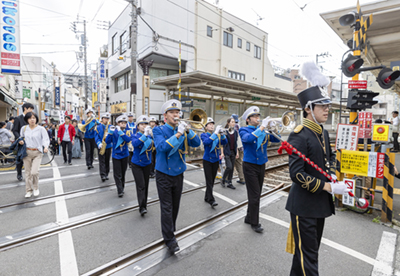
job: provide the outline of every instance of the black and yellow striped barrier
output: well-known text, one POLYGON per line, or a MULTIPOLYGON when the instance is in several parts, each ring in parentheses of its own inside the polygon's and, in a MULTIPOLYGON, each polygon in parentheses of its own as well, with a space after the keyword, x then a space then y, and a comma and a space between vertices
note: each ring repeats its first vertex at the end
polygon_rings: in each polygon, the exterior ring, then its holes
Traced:
POLYGON ((395 153, 386 153, 385 156, 384 177, 383 180, 382 203, 381 222, 392 222, 393 214, 393 202, 394 180, 394 173, 395 153))

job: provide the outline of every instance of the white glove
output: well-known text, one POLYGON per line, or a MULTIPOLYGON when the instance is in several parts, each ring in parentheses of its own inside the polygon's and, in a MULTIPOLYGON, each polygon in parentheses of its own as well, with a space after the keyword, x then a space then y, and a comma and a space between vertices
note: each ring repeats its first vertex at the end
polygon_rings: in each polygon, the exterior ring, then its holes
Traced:
POLYGON ((334 183, 332 182, 330 183, 332 192, 330 193, 333 194, 337 194, 342 195, 349 192, 351 190, 347 188, 346 183, 345 185, 343 181, 339 181, 341 182, 334 183))
POLYGON ((267 127, 271 120, 269 116, 267 117, 266 118, 262 120, 262 126, 266 128, 267 128, 267 127))
POLYGON ((101 149, 103 145, 102 143, 98 145, 98 149, 101 149))
POLYGON ((221 136, 222 135, 226 135, 227 133, 225 129, 221 128, 220 131, 221 136))
POLYGON ((332 181, 333 180, 337 180, 337 178, 336 174, 331 174, 332 181))
POLYGON ((116 126, 116 128, 118 132, 121 131, 121 130, 120 126, 116 126))
POLYGON ((149 126, 147 126, 144 130, 144 134, 145 136, 149 136, 151 131, 151 127, 149 126))
POLYGON ((183 135, 186 130, 187 126, 187 123, 182 121, 181 121, 178 126, 178 132, 182 134, 183 135))
POLYGON ((215 130, 214 133, 215 134, 217 135, 218 134, 221 132, 221 127, 222 129, 221 125, 218 125, 215 130))

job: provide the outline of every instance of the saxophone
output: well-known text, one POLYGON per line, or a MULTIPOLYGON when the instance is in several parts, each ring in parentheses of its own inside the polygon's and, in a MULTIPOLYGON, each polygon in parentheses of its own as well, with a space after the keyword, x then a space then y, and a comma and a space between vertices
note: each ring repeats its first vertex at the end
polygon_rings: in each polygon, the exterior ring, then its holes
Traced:
POLYGON ((100 155, 104 155, 104 154, 106 150, 106 146, 107 146, 105 142, 106 137, 108 132, 109 122, 108 122, 106 126, 105 125, 104 133, 102 141, 102 148, 101 148, 99 153, 100 155))
POLYGON ((95 117, 90 117, 85 124, 78 124, 78 128, 79 128, 81 132, 85 133, 86 131, 86 127, 94 118, 95 117))

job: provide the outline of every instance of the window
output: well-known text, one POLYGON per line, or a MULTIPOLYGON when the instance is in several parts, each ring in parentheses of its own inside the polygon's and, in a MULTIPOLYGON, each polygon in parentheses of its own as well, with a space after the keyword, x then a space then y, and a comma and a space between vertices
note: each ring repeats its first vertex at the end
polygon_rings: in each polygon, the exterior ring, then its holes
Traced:
MULTIPOLYGON (((164 69, 154 68, 150 67, 149 72, 150 80, 161 77, 165 77, 166 76, 179 74, 179 71, 177 70, 164 69)), ((160 89, 165 90, 165 88, 166 87, 162 86, 151 84, 150 87, 152 89, 160 89)), ((183 71, 182 72, 183 74, 183 71)))
POLYGON ((224 31, 223 42, 224 45, 232 48, 233 44, 233 35, 224 31))
POLYGON ((207 26, 207 36, 212 37, 212 32, 213 30, 211 26, 207 26))
POLYGON ((254 45, 254 57, 260 59, 261 59, 261 47, 254 45))
POLYGON ((233 79, 242 80, 240 81, 245 81, 245 74, 240 73, 228 70, 228 77, 233 79))
POLYGON ((115 78, 115 93, 122 91, 129 88, 130 86, 130 73, 128 72, 120 76, 115 78))
POLYGON ((128 44, 128 33, 125 31, 120 37, 120 54, 122 54, 126 51, 128 47, 127 48, 128 44))
POLYGON ((242 39, 238 38, 237 45, 238 48, 242 48, 242 39))
POLYGON ((116 33, 112 38, 112 54, 115 54, 117 52, 116 45, 116 33))
POLYGON ((246 42, 246 50, 249 51, 250 51, 250 46, 251 48, 250 42, 246 42))

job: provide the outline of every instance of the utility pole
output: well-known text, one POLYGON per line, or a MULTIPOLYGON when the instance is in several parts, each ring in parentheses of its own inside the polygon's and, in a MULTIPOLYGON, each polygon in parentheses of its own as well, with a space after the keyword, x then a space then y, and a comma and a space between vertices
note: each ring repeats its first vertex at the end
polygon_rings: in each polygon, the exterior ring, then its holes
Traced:
POLYGON ((86 20, 83 21, 84 27, 83 39, 84 53, 84 75, 85 73, 84 80, 85 100, 85 109, 89 108, 88 107, 88 88, 87 69, 87 47, 86 40, 87 42, 86 35, 86 20))
POLYGON ((138 5, 138 1, 136 0, 126 0, 132 4, 131 21, 131 31, 130 35, 131 41, 131 77, 130 75, 131 83, 131 112, 136 115, 136 106, 137 84, 137 80, 136 76, 137 74, 136 70, 137 56, 137 19, 138 5))

